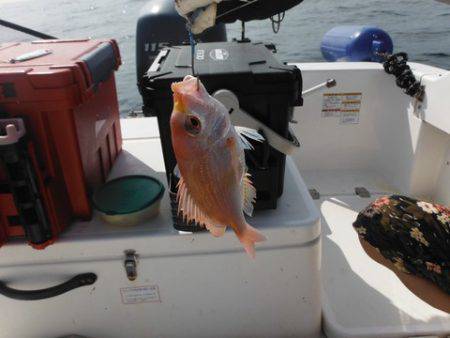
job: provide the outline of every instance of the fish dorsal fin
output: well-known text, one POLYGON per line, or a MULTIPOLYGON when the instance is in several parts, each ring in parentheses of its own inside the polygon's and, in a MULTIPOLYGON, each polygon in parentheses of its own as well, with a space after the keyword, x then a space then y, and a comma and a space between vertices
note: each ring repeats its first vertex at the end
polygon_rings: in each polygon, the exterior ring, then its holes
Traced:
POLYGON ((253 150, 254 148, 250 142, 249 143, 248 139, 254 140, 259 142, 263 142, 265 138, 254 129, 241 126, 235 126, 235 130, 236 130, 240 137, 241 145, 242 145, 244 149, 248 149, 253 150))
POLYGON ((253 205, 256 200, 256 190, 252 183, 250 178, 250 174, 246 173, 245 173, 243 177, 242 184, 242 193, 243 209, 244 213, 248 215, 248 216, 252 216, 254 208, 253 205))
POLYGON ((201 225, 206 227, 210 231, 213 236, 218 237, 222 236, 225 232, 226 228, 225 226, 217 225, 213 222, 210 219, 197 205, 190 195, 184 180, 181 175, 178 184, 177 198, 178 206, 178 215, 181 215, 183 219, 187 222, 194 221, 201 225))

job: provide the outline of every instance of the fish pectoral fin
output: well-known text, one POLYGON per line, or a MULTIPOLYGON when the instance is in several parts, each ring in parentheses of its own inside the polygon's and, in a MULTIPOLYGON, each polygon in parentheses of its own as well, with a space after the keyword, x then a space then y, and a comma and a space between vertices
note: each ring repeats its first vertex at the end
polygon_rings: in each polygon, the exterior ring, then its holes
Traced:
POLYGON ((184 180, 181 175, 178 184, 177 198, 178 206, 178 214, 181 215, 186 222, 194 221, 200 224, 203 224, 206 218, 204 214, 200 209, 192 198, 188 190, 184 180))
POLYGON ((178 215, 182 216, 183 220, 187 222, 194 221, 201 225, 205 227, 210 231, 213 236, 217 237, 221 237, 225 233, 226 227, 215 224, 198 206, 189 193, 188 189, 182 176, 180 174, 180 179, 177 186, 178 188, 177 194, 178 210, 178 215))
POLYGON ((243 209, 244 213, 248 215, 248 216, 252 216, 254 208, 253 204, 255 203, 256 199, 256 190, 252 183, 250 178, 250 174, 246 173, 245 173, 242 179, 242 193, 243 209))
POLYGON ((253 150, 254 148, 250 142, 249 143, 248 139, 254 140, 258 142, 262 142, 264 141, 264 137, 256 130, 251 128, 240 126, 235 126, 235 131, 239 134, 240 138, 241 145, 242 145, 244 149, 248 149, 253 150))

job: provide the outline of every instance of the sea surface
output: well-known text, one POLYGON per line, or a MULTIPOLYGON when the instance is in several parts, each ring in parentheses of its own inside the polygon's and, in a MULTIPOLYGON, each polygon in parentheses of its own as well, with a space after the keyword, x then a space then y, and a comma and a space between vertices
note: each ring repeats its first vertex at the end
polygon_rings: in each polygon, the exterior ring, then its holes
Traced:
MULTIPOLYGON (((310 62, 321 61, 320 44, 323 35, 334 26, 351 24, 366 25, 375 25, 387 31, 393 38, 395 51, 406 51, 412 60, 450 69, 450 6, 433 0, 371 0, 367 1, 345 0, 304 0, 303 3, 287 12, 278 34, 274 34, 269 20, 251 22, 247 24, 246 35, 254 41, 272 42, 276 44, 279 57, 284 61, 310 62)), ((135 62, 135 29, 140 10, 149 1, 141 0, 32 0, 0 0, 0 18, 35 29, 60 38, 79 38, 83 37, 102 38, 115 38, 119 42, 123 63, 117 75, 117 84, 121 111, 123 115, 140 105, 141 101, 136 85, 135 62)), ((34 39, 0 26, 0 43, 11 41, 24 41, 34 39)), ((227 30, 229 39, 240 36, 240 23, 228 25, 227 30)))

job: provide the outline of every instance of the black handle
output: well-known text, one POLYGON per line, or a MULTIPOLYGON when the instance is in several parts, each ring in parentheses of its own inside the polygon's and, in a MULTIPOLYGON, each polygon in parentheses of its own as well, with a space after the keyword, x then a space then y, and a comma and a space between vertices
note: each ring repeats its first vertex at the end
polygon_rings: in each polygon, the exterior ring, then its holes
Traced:
POLYGON ((93 273, 85 273, 77 275, 62 284, 45 289, 35 290, 20 290, 9 288, 4 282, 0 281, 0 294, 12 299, 29 301, 34 300, 40 300, 55 297, 77 288, 84 286, 91 285, 95 283, 97 279, 97 275, 93 273))

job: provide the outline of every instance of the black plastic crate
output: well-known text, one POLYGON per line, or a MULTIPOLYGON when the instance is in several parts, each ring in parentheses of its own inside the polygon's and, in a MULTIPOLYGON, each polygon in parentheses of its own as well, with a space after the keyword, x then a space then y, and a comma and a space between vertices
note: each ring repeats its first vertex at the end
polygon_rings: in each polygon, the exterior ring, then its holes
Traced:
MULTIPOLYGON (((235 42, 201 43, 196 46, 195 71, 210 94, 222 89, 230 90, 238 97, 241 108, 283 137, 291 138, 289 131, 289 122, 292 118, 293 107, 301 105, 302 78, 300 70, 294 66, 286 65, 279 61, 274 53, 261 43, 235 42)), ((173 104, 170 86, 172 82, 180 81, 187 75, 191 74, 191 46, 177 46, 163 50, 150 68, 148 75, 140 80, 139 87, 144 103, 144 115, 149 116, 157 116, 167 176, 172 191, 176 192, 176 179, 171 175, 176 164, 176 160, 172 148, 169 122, 173 104)), ((282 195, 284 182, 285 155, 265 144, 254 143, 255 151, 246 151, 246 162, 257 192, 256 210, 276 208, 278 198, 282 195)), ((174 226, 181 230, 193 230, 193 224, 186 225, 179 219, 174 226)), ((172 201, 175 209, 177 201, 172 201)))

